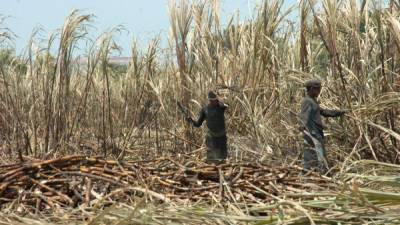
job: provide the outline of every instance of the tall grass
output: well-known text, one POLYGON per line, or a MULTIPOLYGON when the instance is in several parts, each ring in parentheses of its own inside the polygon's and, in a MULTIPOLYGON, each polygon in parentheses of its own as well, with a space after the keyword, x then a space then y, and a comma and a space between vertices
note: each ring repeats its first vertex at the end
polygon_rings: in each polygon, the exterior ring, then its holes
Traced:
MULTIPOLYGON (((230 106, 228 124, 233 160, 274 155, 281 158, 288 155, 297 156, 300 152, 300 139, 296 130, 296 115, 303 92, 302 81, 318 76, 325 83, 321 99, 322 106, 351 110, 344 119, 327 121, 329 158, 334 162, 350 163, 354 160, 369 159, 390 162, 399 162, 398 111, 399 54, 399 16, 396 4, 384 5, 374 1, 302 1, 288 10, 284 9, 282 0, 261 1, 252 18, 241 22, 235 14, 227 25, 221 25, 218 4, 205 1, 171 1, 169 5, 171 28, 169 47, 162 49, 157 38, 145 49, 140 49, 134 40, 132 47, 131 61, 127 68, 122 70, 108 62, 109 56, 118 55, 118 48, 112 39, 119 29, 105 33, 95 40, 88 38, 93 16, 74 11, 68 16, 63 27, 52 35, 47 42, 40 41, 34 33, 26 55, 18 55, 2 50, 0 91, 1 123, 0 127, 3 153, 14 160, 18 154, 21 161, 26 157, 51 157, 56 155, 83 152, 121 158, 126 156, 145 157, 180 152, 182 144, 193 146, 201 145, 201 131, 189 131, 173 102, 180 99, 195 115, 205 101, 207 90, 218 90, 230 106), (75 51, 85 41, 88 48, 83 60, 75 60, 75 51), (288 15, 299 10, 301 21, 292 21, 288 15)), ((2 42, 11 40, 12 32, 2 28, 2 42)))
MULTIPOLYGON (((49 158, 67 154, 102 155, 119 159, 130 158, 141 159, 164 156, 187 157, 191 160, 201 159, 204 155, 202 145, 203 130, 190 130, 176 106, 176 100, 181 100, 194 117, 205 102, 207 90, 217 90, 229 105, 227 120, 231 160, 249 160, 273 161, 280 163, 299 163, 302 139, 297 131, 297 114, 304 91, 302 84, 308 78, 321 78, 324 87, 320 99, 323 107, 349 110, 343 119, 326 120, 328 158, 338 179, 343 182, 343 192, 320 196, 316 193, 304 193, 316 196, 314 200, 289 204, 286 200, 252 206, 229 204, 224 209, 218 205, 211 209, 203 203, 155 206, 148 204, 117 205, 100 214, 84 211, 94 225, 109 220, 118 224, 139 223, 173 224, 177 223, 196 224, 207 218, 210 224, 232 224, 255 223, 260 224, 357 223, 398 223, 398 218, 390 207, 399 203, 397 166, 391 164, 400 162, 399 140, 400 64, 400 29, 399 6, 395 1, 385 4, 380 1, 324 1, 303 0, 289 9, 285 8, 282 0, 263 0, 254 10, 252 18, 242 21, 236 13, 225 26, 221 24, 218 1, 170 1, 169 8, 171 26, 168 47, 160 46, 160 38, 153 39, 146 48, 141 49, 136 41, 132 42, 130 63, 126 68, 109 63, 109 58, 119 54, 119 48, 113 37, 119 33, 119 27, 104 33, 95 39, 89 38, 94 17, 74 10, 67 18, 61 29, 56 31, 45 42, 40 37, 40 31, 34 32, 24 55, 14 55, 12 47, 14 35, 7 27, 7 20, 0 20, 0 158, 1 162, 22 161, 32 158, 49 158), (86 45, 85 55, 76 60, 77 48, 86 45), (298 13, 300 17, 299 22, 288 15, 298 13), (324 209, 324 216, 317 213, 324 209)), ((25 223, 34 223, 28 218, 22 218, 9 212, 8 218, 25 223)), ((51 223, 56 220, 50 217, 42 223, 51 223)), ((70 215, 83 214, 73 210, 70 215)))

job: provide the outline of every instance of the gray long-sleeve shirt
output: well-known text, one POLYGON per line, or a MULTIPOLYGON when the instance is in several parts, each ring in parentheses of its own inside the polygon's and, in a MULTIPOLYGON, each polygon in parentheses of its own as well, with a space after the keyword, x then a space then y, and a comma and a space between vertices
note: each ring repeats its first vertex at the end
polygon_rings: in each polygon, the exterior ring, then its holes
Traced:
MULTIPOLYGON (((319 140, 323 140, 324 136, 324 126, 322 122, 321 116, 328 117, 335 117, 340 116, 343 112, 336 110, 327 110, 321 108, 316 100, 308 95, 306 95, 302 101, 301 106, 301 111, 299 115, 300 121, 300 126, 305 127, 308 132, 314 137, 319 140)), ((305 138, 309 143, 313 143, 312 142, 306 135, 305 138)))

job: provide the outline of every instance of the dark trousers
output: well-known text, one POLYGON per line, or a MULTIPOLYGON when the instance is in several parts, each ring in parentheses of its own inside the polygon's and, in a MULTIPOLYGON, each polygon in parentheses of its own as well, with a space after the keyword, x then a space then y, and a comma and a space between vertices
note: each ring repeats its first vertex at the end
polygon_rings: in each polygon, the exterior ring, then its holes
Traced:
POLYGON ((227 157, 227 138, 226 136, 218 137, 213 137, 209 135, 208 134, 206 138, 207 154, 207 161, 222 161, 226 159, 227 157))

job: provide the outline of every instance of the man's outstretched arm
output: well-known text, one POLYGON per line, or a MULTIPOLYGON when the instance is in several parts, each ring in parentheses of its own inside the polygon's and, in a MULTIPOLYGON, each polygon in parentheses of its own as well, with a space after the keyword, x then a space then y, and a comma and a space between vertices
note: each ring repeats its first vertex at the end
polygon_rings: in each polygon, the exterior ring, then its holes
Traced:
POLYGON ((190 122, 194 125, 192 126, 199 127, 200 127, 206 118, 205 110, 203 108, 200 112, 198 120, 196 120, 196 121, 191 118, 189 118, 189 122, 190 122))
POLYGON ((341 116, 345 114, 345 111, 337 110, 329 110, 321 108, 320 107, 320 112, 322 116, 327 117, 337 117, 341 116))

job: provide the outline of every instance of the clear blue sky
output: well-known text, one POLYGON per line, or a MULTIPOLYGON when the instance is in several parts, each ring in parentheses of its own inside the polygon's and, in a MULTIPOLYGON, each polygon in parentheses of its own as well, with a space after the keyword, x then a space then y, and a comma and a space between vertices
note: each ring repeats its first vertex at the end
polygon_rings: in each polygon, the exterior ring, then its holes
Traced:
MULTIPOLYGON (((2 4, 0 11, 1 16, 10 16, 3 25, 9 28, 18 36, 15 41, 15 45, 18 52, 27 45, 29 37, 35 27, 41 27, 45 29, 45 35, 46 35, 58 28, 62 27, 65 17, 74 9, 81 9, 85 13, 94 14, 96 17, 93 24, 97 30, 92 34, 100 33, 103 31, 121 24, 130 32, 125 32, 118 36, 118 44, 122 46, 124 50, 123 55, 129 54, 129 50, 133 37, 136 37, 142 45, 146 44, 150 39, 158 34, 167 35, 169 27, 168 6, 168 0, 0 0, 2 4)), ((255 0, 220 0, 221 15, 221 19, 223 23, 237 10, 239 10, 242 18, 248 18, 251 14, 255 5, 259 1, 255 0)), ((296 0, 286 0, 286 4, 293 4, 297 2, 296 0)))

